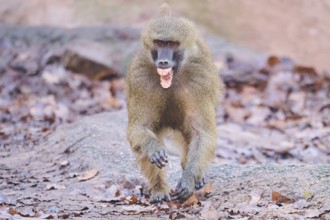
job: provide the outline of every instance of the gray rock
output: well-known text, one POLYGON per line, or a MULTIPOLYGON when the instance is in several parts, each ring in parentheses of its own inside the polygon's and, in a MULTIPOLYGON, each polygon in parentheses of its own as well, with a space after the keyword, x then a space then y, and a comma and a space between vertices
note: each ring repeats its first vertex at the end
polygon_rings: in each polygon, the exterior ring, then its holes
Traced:
MULTIPOLYGON (((104 202, 110 203, 114 201, 113 194, 113 188, 106 188, 110 185, 124 182, 130 188, 140 185, 145 185, 145 181, 136 165, 126 138, 127 113, 123 111, 107 112, 86 117, 72 124, 60 127, 43 142, 33 150, 2 159, 0 163, 0 175, 5 184, 0 185, 0 189, 7 193, 0 200, 3 204, 17 205, 21 203, 25 204, 33 200, 38 202, 34 205, 43 210, 77 210, 88 209, 83 217, 99 217, 104 215, 102 209, 104 202), (85 181, 81 182, 79 178, 88 170, 97 170, 97 175, 85 181), (21 189, 16 193, 16 188, 21 189)), ((280 165, 276 164, 250 165, 225 165, 213 164, 208 176, 213 188, 207 202, 212 203, 220 216, 226 216, 240 213, 241 216, 253 216, 257 214, 263 218, 290 216, 295 220, 296 215, 292 213, 295 208, 291 203, 281 210, 271 199, 273 191, 279 192, 294 202, 303 199, 306 194, 312 195, 312 204, 316 204, 312 207, 316 210, 326 206, 330 201, 330 164, 280 165), (253 204, 246 202, 254 200, 253 204)), ((174 188, 181 174, 180 160, 175 156, 170 156, 170 163, 166 168, 169 174, 169 181, 172 188, 174 188)), ((116 210, 115 205, 108 209, 116 210)))
MULTIPOLYGON (((38 48, 43 56, 40 60, 41 66, 36 66, 40 68, 49 63, 56 61, 62 61, 64 65, 68 69, 77 73, 85 74, 91 78, 96 79, 101 79, 107 77, 114 77, 123 76, 128 62, 139 41, 139 30, 135 28, 115 26, 89 27, 84 27, 72 29, 68 29, 52 27, 38 27, 20 26, 0 25, 0 46, 4 45, 12 50, 16 49, 17 53, 21 53, 22 49, 38 48)), ((31 68, 35 68, 29 63, 23 66, 30 72, 31 68)), ((22 68, 17 64, 18 68, 22 68)))
MULTIPOLYGON (((71 125, 57 129, 42 146, 41 152, 56 156, 65 153, 70 160, 76 160, 84 166, 99 169, 101 178, 118 180, 122 178, 141 178, 140 173, 135 164, 133 156, 126 138, 127 113, 124 111, 109 112, 87 117, 71 125)), ((244 165, 221 165, 213 164, 209 172, 209 178, 213 183, 214 191, 232 190, 234 192, 257 188, 264 188, 270 195, 272 191, 276 191, 287 192, 295 198, 302 198, 305 192, 312 192, 325 199, 330 199, 330 165, 326 164, 312 165, 308 164, 302 165, 287 165, 269 164, 248 166, 244 165)), ((169 175, 169 179, 173 188, 181 173, 181 168, 179 158, 172 154, 171 162, 167 168, 169 175)), ((233 200, 236 199, 231 195, 233 200)))

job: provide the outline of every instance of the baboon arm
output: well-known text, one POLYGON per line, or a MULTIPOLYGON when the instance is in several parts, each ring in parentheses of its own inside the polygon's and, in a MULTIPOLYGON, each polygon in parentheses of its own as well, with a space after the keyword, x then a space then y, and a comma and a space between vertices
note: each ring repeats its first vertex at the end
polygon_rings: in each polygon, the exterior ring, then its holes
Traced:
POLYGON ((195 120, 192 119, 192 123, 190 124, 191 136, 190 142, 188 148, 188 152, 186 160, 186 165, 183 173, 186 173, 187 176, 193 174, 196 181, 198 181, 203 177, 211 162, 213 158, 216 145, 216 126, 214 118, 215 118, 215 111, 209 110, 208 118, 203 117, 203 113, 195 117, 195 120), (213 120, 210 119, 213 118, 213 120))
POLYGON ((194 174, 195 179, 196 181, 203 177, 213 158, 215 147, 215 137, 209 134, 210 131, 204 130, 199 130, 193 138, 191 144, 190 142, 189 149, 187 158, 186 167, 184 173, 186 172, 190 174, 194 174))
POLYGON ((162 149, 163 147, 161 143, 158 140, 154 132, 148 128, 144 126, 136 124, 137 125, 129 125, 128 132, 128 139, 132 148, 135 153, 143 157, 146 156, 150 157, 150 156, 158 150, 162 149))

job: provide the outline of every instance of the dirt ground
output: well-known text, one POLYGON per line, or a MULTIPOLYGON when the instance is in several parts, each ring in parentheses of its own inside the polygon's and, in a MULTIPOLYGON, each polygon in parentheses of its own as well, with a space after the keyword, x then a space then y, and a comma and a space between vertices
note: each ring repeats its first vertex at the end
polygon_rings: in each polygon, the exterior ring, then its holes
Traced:
MULTIPOLYGON (((2 181, 0 199, 0 219, 137 219, 265 219, 329 219, 330 205, 329 195, 330 171, 330 166, 325 164, 313 165, 282 165, 276 164, 244 165, 222 164, 218 162, 214 162, 208 174, 208 184, 183 204, 172 202, 153 205, 148 202, 149 195, 147 186, 135 164, 134 159, 126 139, 127 114, 125 110, 111 112, 107 112, 85 117, 72 124, 60 127, 32 150, 24 151, 2 158, 0 172, 2 181)), ((168 177, 172 190, 181 176, 179 157, 170 154, 170 163, 167 167, 168 177)), ((228 129, 227 132, 240 138, 244 133, 228 129)), ((226 125, 219 125, 219 129, 226 127, 226 125)))

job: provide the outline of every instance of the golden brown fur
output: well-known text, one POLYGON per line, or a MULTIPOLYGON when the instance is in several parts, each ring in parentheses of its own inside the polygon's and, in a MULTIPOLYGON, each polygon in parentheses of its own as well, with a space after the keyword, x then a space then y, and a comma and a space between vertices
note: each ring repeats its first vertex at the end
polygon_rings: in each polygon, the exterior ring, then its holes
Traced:
POLYGON ((149 21, 142 33, 141 44, 129 68, 126 81, 128 114, 129 118, 128 131, 128 139, 143 174, 149 181, 152 201, 167 200, 169 196, 169 188, 166 181, 164 170, 149 162, 152 155, 164 148, 162 137, 164 129, 172 129, 180 132, 186 141, 181 141, 183 154, 181 158, 182 162, 183 174, 177 187, 177 191, 184 189, 186 193, 178 193, 178 199, 184 200, 193 193, 197 183, 201 181, 213 157, 216 144, 216 134, 215 109, 219 101, 222 87, 216 68, 212 61, 210 53, 191 22, 185 19, 166 15, 149 21), (159 85, 159 78, 151 53, 154 39, 178 41, 184 54, 183 59, 173 78, 173 85, 166 90, 159 85))

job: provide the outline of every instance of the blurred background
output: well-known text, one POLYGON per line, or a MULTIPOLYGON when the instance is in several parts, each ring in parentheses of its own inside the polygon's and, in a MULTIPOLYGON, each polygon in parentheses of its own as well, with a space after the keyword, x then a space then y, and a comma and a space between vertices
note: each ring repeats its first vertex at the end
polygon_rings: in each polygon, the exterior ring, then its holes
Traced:
MULTIPOLYGON (((330 0, 313 1, 305 0, 293 0, 289 1, 277 0, 270 0, 266 1, 260 0, 249 1, 233 0, 208 0, 204 1, 194 0, 173 1, 169 0, 175 14, 187 17, 195 22, 205 31, 222 37, 232 42, 245 47, 264 53, 290 57, 302 64, 312 66, 320 70, 330 69, 330 0)), ((56 1, 44 0, 31 0, 27 1, 21 0, 0 0, 0 23, 5 24, 40 25, 48 25, 69 28, 85 26, 112 25, 123 25, 138 26, 142 24, 148 19, 157 15, 159 6, 164 1, 158 0, 144 0, 140 1, 118 0, 60 0, 56 1)))
MULTIPOLYGON (((320 162, 330 163, 330 61, 330 0, 311 1, 307 0, 255 0, 251 1, 235 0, 195 0, 175 1, 169 0, 174 15, 187 17, 195 23, 212 51, 214 61, 226 86, 223 104, 218 110, 217 117, 219 135, 216 162, 247 164, 275 162, 281 163, 320 162)), ((162 0, 141 0, 137 1, 121 0, 0 0, 0 148, 4 157, 10 156, 16 151, 33 147, 60 125, 73 122, 83 116, 125 108, 125 95, 123 88, 126 68, 140 41, 140 32, 146 21, 158 15, 162 0)))

